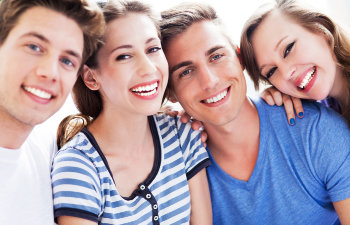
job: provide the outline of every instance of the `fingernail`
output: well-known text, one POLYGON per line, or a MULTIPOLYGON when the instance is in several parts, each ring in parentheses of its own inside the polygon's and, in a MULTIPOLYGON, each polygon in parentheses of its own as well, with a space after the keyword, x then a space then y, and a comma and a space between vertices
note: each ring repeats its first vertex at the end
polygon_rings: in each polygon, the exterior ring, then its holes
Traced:
POLYGON ((303 112, 300 112, 298 113, 299 117, 303 117, 304 116, 303 112))
POLYGON ((295 124, 295 120, 296 119, 292 118, 290 120, 290 125, 294 125, 295 124))

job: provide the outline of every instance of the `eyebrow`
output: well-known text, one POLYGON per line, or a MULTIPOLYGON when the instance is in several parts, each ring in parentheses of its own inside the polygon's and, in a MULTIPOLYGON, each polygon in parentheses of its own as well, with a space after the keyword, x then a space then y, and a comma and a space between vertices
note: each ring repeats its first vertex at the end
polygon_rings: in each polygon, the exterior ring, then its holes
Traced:
MULTIPOLYGON (((122 45, 115 48, 110 51, 110 53, 111 53, 119 49, 124 49, 122 48, 131 49, 133 46, 129 44, 126 45, 122 45)), ((157 39, 153 37, 152 37, 148 39, 147 39, 145 43, 146 44, 148 44, 153 41, 157 39)))
MULTIPOLYGON (((29 32, 24 34, 20 37, 29 37, 33 36, 48 44, 50 44, 50 41, 44 36, 36 32, 29 32)), ((78 53, 72 50, 65 50, 66 53, 75 57, 81 62, 82 60, 82 56, 78 53)))
MULTIPOLYGON (((286 39, 288 36, 285 36, 281 38, 277 43, 274 49, 274 51, 276 51, 281 43, 282 43, 282 41, 286 39)), ((259 69, 260 73, 262 73, 262 70, 268 65, 263 64, 265 65, 262 65, 259 69)))
POLYGON ((179 63, 175 65, 170 68, 169 73, 170 75, 174 72, 182 67, 188 66, 193 64, 193 62, 191 61, 186 61, 179 63))
POLYGON ((206 51, 205 55, 208 56, 219 49, 224 48, 224 46, 218 45, 219 46, 215 46, 210 49, 207 51, 206 51))
MULTIPOLYGON (((188 66, 193 64, 193 62, 191 61, 185 61, 180 63, 179 63, 174 66, 170 68, 169 73, 170 74, 171 74, 177 70, 182 67, 188 66)), ((213 47, 209 49, 209 50, 205 52, 205 56, 208 56, 219 49, 224 48, 224 47, 219 45, 214 47, 213 47)))

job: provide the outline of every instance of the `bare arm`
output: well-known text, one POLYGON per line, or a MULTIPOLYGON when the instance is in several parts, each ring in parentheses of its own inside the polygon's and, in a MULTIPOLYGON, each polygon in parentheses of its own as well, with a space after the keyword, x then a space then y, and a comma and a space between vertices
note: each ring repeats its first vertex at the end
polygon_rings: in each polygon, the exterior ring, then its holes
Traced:
POLYGON ((339 218, 342 225, 350 225, 350 198, 346 199, 341 201, 335 202, 333 204, 337 213, 339 218))
POLYGON ((191 197, 191 214, 190 225, 212 225, 212 212, 210 196, 209 189, 206 172, 206 169, 203 169, 199 172, 189 180, 189 186, 191 197))
POLYGON ((58 225, 97 225, 97 223, 92 221, 76 217, 68 216, 59 216, 58 219, 58 225))

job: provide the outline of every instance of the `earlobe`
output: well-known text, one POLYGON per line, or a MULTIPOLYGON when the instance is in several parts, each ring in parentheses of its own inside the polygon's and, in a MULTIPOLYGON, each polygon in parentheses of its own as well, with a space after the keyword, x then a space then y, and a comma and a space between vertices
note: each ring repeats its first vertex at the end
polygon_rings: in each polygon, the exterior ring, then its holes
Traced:
POLYGON ((94 90, 98 90, 99 88, 99 83, 98 83, 96 78, 96 74, 94 70, 85 65, 84 66, 82 76, 82 78, 85 84, 89 89, 94 90))
POLYGON ((169 101, 173 103, 177 103, 178 101, 177 97, 176 96, 173 91, 170 91, 170 93, 168 99, 169 101))

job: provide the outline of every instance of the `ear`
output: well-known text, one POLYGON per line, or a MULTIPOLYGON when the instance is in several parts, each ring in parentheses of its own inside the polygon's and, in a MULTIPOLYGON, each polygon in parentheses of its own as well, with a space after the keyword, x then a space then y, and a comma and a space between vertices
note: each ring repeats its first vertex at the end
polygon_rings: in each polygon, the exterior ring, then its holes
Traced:
POLYGON ((86 65, 84 65, 83 69, 82 78, 85 84, 89 89, 94 90, 99 90, 100 86, 98 82, 97 81, 96 76, 96 72, 92 69, 90 68, 86 65))
POLYGON ((243 71, 245 69, 242 62, 241 52, 239 47, 237 44, 236 49, 236 51, 235 51, 241 65, 243 71))
POLYGON ((178 101, 178 100, 175 94, 171 89, 169 92, 168 100, 173 103, 177 103, 178 101))

